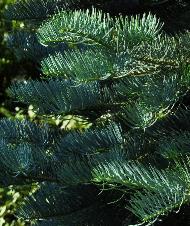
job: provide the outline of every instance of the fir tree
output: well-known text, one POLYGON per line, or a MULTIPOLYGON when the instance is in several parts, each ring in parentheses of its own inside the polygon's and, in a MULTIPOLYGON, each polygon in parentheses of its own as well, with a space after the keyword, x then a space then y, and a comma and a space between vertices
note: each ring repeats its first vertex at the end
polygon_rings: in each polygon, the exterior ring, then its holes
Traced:
MULTIPOLYGON (((79 10, 80 1, 62 1, 56 0, 40 1, 20 1, 7 10, 7 16, 11 19, 28 20, 26 29, 33 33, 37 47, 27 42, 32 57, 36 60, 33 54, 40 54, 42 78, 37 80, 32 80, 14 83, 9 89, 9 94, 19 102, 33 105, 40 116, 51 115, 60 116, 71 115, 84 117, 93 125, 85 131, 63 131, 48 124, 4 119, 0 121, 0 171, 1 181, 5 186, 11 184, 25 184, 37 182, 39 186, 36 192, 25 200, 25 204, 17 212, 17 216, 37 225, 131 225, 148 225, 152 224, 165 215, 189 203, 190 169, 189 153, 190 139, 190 110, 185 100, 189 98, 190 78, 189 64, 190 60, 190 35, 188 31, 177 35, 168 35, 162 30, 163 25, 156 16, 149 13, 141 16, 112 16, 97 9, 93 8, 86 9, 85 3, 79 10), (46 19, 39 28, 39 20, 46 19)), ((23 50, 21 33, 16 33, 18 48, 23 57, 23 50)))

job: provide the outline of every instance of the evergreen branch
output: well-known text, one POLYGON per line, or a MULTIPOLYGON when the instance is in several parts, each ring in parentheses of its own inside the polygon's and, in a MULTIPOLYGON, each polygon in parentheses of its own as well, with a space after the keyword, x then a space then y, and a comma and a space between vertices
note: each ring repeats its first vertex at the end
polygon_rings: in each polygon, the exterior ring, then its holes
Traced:
POLYGON ((177 70, 166 70, 157 74, 150 76, 139 77, 133 78, 125 78, 114 88, 117 90, 118 100, 127 96, 131 98, 132 103, 121 107, 120 112, 117 116, 121 119, 124 118, 123 122, 127 124, 131 127, 142 128, 146 128, 153 125, 157 120, 164 119, 172 110, 176 101, 186 95, 187 90, 186 85, 187 87, 188 73, 181 72, 182 68, 177 70))
POLYGON ((48 76, 55 77, 63 76, 81 82, 100 80, 104 79, 105 76, 113 71, 113 68, 114 56, 108 55, 109 54, 104 54, 101 50, 101 49, 96 48, 98 49, 90 49, 85 51, 84 49, 83 51, 77 50, 67 51, 62 54, 61 52, 57 52, 55 55, 51 55, 47 58, 43 60, 41 64, 43 73, 48 76))
POLYGON ((12 148, 9 148, 8 149, 6 140, 2 139, 0 139, 0 149, 1 155, 0 160, 3 165, 5 165, 8 170, 12 171, 12 173, 16 175, 24 173, 28 173, 28 171, 31 171, 32 165, 33 160, 32 151, 31 147, 27 144, 19 144, 13 151, 12 148))
POLYGON ((167 169, 168 175, 173 175, 175 179, 167 177, 167 180, 163 180, 163 183, 160 184, 160 187, 157 187, 153 192, 149 189, 145 189, 144 192, 136 192, 132 197, 130 202, 131 206, 126 207, 135 214, 144 224, 153 221, 159 217, 165 215, 187 203, 189 203, 190 199, 189 194, 189 180, 190 176, 189 165, 189 157, 181 159, 183 161, 176 161, 174 167, 171 169, 167 169))
POLYGON ((78 0, 63 0, 65 1, 57 0, 24 0, 20 0, 12 4, 10 4, 5 12, 5 17, 10 20, 26 20, 33 19, 40 20, 48 18, 51 15, 58 12, 62 9, 70 9, 72 8, 74 4, 78 3, 78 0))
POLYGON ((145 64, 150 63, 161 66, 174 68, 179 67, 180 62, 180 58, 183 54, 179 54, 179 49, 176 38, 170 37, 169 37, 165 35, 158 35, 156 39, 151 41, 152 42, 144 42, 140 45, 136 47, 135 47, 130 51, 130 55, 135 59, 144 62, 145 64))
POLYGON ((7 42, 7 44, 9 48, 14 50, 14 53, 19 60, 26 59, 32 60, 32 61, 36 62, 40 62, 41 59, 48 56, 49 54, 53 54, 57 51, 63 51, 68 50, 68 46, 66 44, 62 43, 56 46, 45 46, 39 43, 35 33, 34 32, 30 32, 26 30, 21 30, 23 31, 16 31, 8 35, 7 42))
POLYGON ((189 146, 190 148, 190 131, 177 131, 173 133, 172 133, 160 140, 160 143, 159 147, 158 152, 166 158, 172 159, 176 159, 183 155, 189 155, 190 153, 189 146))
POLYGON ((115 112, 119 110, 121 106, 125 106, 129 100, 125 97, 124 99, 119 100, 117 97, 117 89, 113 90, 106 87, 101 87, 99 83, 95 81, 89 83, 79 84, 73 81, 58 79, 55 80, 51 79, 45 81, 41 81, 17 82, 10 87, 8 91, 11 96, 15 98, 21 102, 28 104, 32 104, 35 108, 40 114, 78 114, 85 114, 85 112, 88 108, 92 113, 96 108, 106 111, 109 109, 115 109, 115 112))
POLYGON ((93 172, 94 168, 98 162, 102 162, 105 158, 109 161, 113 160, 113 159, 117 160, 124 158, 125 154, 124 149, 120 147, 115 145, 114 147, 110 147, 110 148, 103 152, 96 153, 96 151, 90 153, 86 153, 86 155, 85 156, 81 150, 80 149, 80 153, 76 153, 75 149, 70 151, 70 152, 69 156, 68 153, 63 159, 64 154, 59 154, 58 152, 58 161, 56 161, 52 164, 53 170, 53 172, 56 176, 57 177, 60 184, 74 185, 81 184, 88 184, 97 183, 97 181, 92 172, 93 172))
POLYGON ((163 215, 165 215, 169 213, 177 208, 180 208, 182 204, 189 202, 189 198, 186 190, 184 190, 183 186, 177 185, 179 186, 176 186, 168 187, 159 191, 155 192, 151 192, 147 189, 144 193, 138 192, 136 192, 133 197, 132 197, 130 202, 131 206, 126 207, 141 220, 142 224, 153 222, 154 222, 154 220, 163 215))
POLYGON ((129 188, 136 189, 138 188, 145 189, 152 191, 156 191, 160 189, 165 185, 166 186, 170 186, 170 183, 175 183, 173 182, 174 180, 176 184, 181 182, 181 179, 178 177, 176 177, 176 173, 168 171, 161 170, 157 170, 157 169, 150 166, 146 167, 137 161, 133 161, 129 162, 122 160, 116 160, 112 159, 111 161, 110 158, 107 162, 106 158, 104 162, 104 160, 99 160, 92 171, 92 174, 94 178, 93 180, 96 182, 102 182, 110 184, 120 184, 125 186, 129 188))
POLYGON ((35 225, 69 225, 73 226, 78 225, 102 225, 102 221, 109 225, 114 222, 118 222, 112 216, 110 220, 110 207, 102 200, 102 196, 98 195, 98 190, 94 187, 85 185, 77 186, 72 186, 68 187, 64 186, 60 186, 54 183, 51 184, 47 183, 42 183, 39 189, 31 196, 25 198, 25 205, 20 207, 17 211, 16 215, 35 225), (56 200, 59 199, 59 201, 56 200), (35 201, 38 200, 38 202, 35 201))
MULTIPOLYGON (((25 201, 26 205, 18 209, 17 213, 21 217, 32 220, 33 219, 47 219, 52 220, 50 219, 58 217, 65 216, 81 208, 85 205, 88 206, 87 197, 88 199, 92 198, 93 200, 93 196, 90 196, 88 187, 85 186, 69 187, 64 186, 64 187, 58 185, 54 183, 42 183, 38 191, 31 196, 30 197, 26 197, 25 201), (34 201, 38 199, 38 202, 34 201)), ((93 191, 91 188, 91 192, 93 191)))
POLYGON ((61 42, 76 44, 78 43, 82 43, 90 45, 99 45, 108 49, 112 48, 113 41, 112 40, 113 20, 108 16, 99 11, 97 12, 94 8, 91 13, 88 9, 86 12, 80 11, 68 12, 64 11, 54 16, 48 21, 41 26, 38 31, 38 38, 44 45, 48 45, 52 43, 61 42))
POLYGON ((42 60, 41 64, 43 73, 47 76, 54 77, 64 76, 65 77, 70 78, 81 83, 86 82, 98 81, 103 80, 118 80, 125 77, 134 76, 144 76, 148 74, 158 73, 160 69, 159 66, 151 63, 148 65, 142 62, 131 59, 127 53, 123 54, 111 54, 102 52, 102 50, 98 48, 94 49, 84 50, 80 51, 80 50, 65 51, 64 54, 58 52, 54 55, 51 54, 50 56, 42 60))
POLYGON ((189 51, 190 45, 190 32, 188 31, 185 32, 185 33, 178 35, 176 35, 176 36, 178 47, 179 54, 181 54, 184 60, 185 60, 189 63, 187 64, 190 64, 190 55, 189 51))
POLYGON ((116 146, 120 146, 124 143, 122 133, 120 126, 114 123, 112 123, 102 128, 95 128, 87 129, 84 133, 78 132, 71 132, 65 136, 61 139, 58 145, 60 146, 60 151, 58 159, 60 160, 66 156, 63 155, 68 155, 68 158, 73 153, 76 155, 92 155, 105 152, 111 148, 115 147, 116 146))
POLYGON ((1 137, 0 142, 0 150, 1 154, 0 159, 1 165, 3 170, 7 172, 11 175, 28 178, 32 177, 35 180, 36 177, 44 176, 49 177, 52 172, 50 164, 56 160, 55 156, 52 155, 55 150, 54 146, 61 136, 61 133, 55 131, 45 124, 41 126, 30 122, 25 120, 21 121, 15 120, 2 119, 0 122, 0 133, 1 137))
MULTIPOLYGON (((158 218, 165 215, 189 202, 190 161, 189 156, 189 110, 176 110, 176 106, 180 106, 180 101, 188 92, 190 88, 189 59, 189 31, 182 35, 171 37, 161 31, 163 25, 155 16, 147 14, 129 17, 120 16, 114 18, 109 15, 94 9, 88 10, 71 11, 79 0, 73 1, 50 0, 38 2, 34 0, 19 0, 15 5, 11 5, 6 14, 11 19, 24 20, 24 24, 28 23, 27 30, 9 37, 9 43, 21 60, 24 55, 36 62, 44 58, 42 62, 42 70, 45 75, 54 78, 41 80, 18 82, 12 85, 8 90, 11 96, 24 103, 33 105, 39 114, 72 114, 88 116, 91 121, 95 122, 98 117, 107 123, 114 120, 120 123, 111 122, 107 126, 98 124, 83 132, 78 131, 65 133, 57 132, 48 125, 31 123, 27 121, 13 121, 4 119, 0 121, 0 179, 4 184, 13 183, 19 183, 44 182, 38 192, 25 199, 25 206, 18 209, 18 216, 38 225, 116 225, 122 221, 115 221, 115 205, 113 214, 103 214, 115 200, 119 205, 116 209, 123 208, 123 197, 131 198, 130 205, 126 207, 138 217, 142 224, 152 224, 158 218), (34 33, 40 20, 49 18, 40 28, 35 35, 34 33), (113 198, 108 200, 107 193, 113 198), (59 13, 50 18, 54 12, 59 13), (109 116, 107 121, 102 117, 109 116)), ((85 1, 81 8, 87 8, 94 3, 97 7, 101 3, 106 7, 107 3, 101 1, 85 1)), ((158 4, 166 1, 150 1, 158 4)))
POLYGON ((160 140, 167 139, 169 135, 171 136, 177 134, 183 134, 183 132, 188 132, 190 127, 189 120, 190 113, 190 109, 182 105, 183 106, 178 106, 178 108, 174 110, 163 119, 165 120, 158 120, 156 124, 155 124, 146 131, 149 136, 151 135, 157 139, 161 139, 160 138, 162 139, 160 140))
POLYGON ((146 129, 146 128, 151 126, 157 121, 158 117, 157 112, 156 112, 151 108, 150 108, 143 103, 138 103, 134 105, 129 105, 125 107, 124 106, 119 114, 118 113, 118 118, 123 121, 126 125, 134 129, 146 129))
POLYGON ((84 84, 78 85, 74 83, 69 81, 59 80, 50 80, 48 81, 33 81, 16 83, 12 85, 9 91, 12 97, 16 98, 20 101, 25 103, 29 103, 36 107, 42 113, 47 113, 51 114, 53 113, 58 114, 67 113, 78 110, 84 110, 89 107, 94 105, 100 103, 100 89, 97 83, 84 84), (38 96, 38 98, 35 97, 38 96))
POLYGON ((126 153, 127 159, 132 160, 137 160, 141 161, 143 157, 147 158, 147 154, 151 155, 152 154, 154 153, 154 149, 152 140, 141 130, 129 130, 124 136, 124 140, 125 140, 124 144, 124 148, 126 151, 126 153))
POLYGON ((0 134, 1 138, 5 138, 11 142, 19 143, 19 141, 30 142, 30 143, 35 142, 39 144, 37 145, 43 146, 47 145, 52 142, 52 144, 55 140, 60 138, 59 132, 58 131, 56 132, 52 129, 46 124, 39 125, 35 123, 25 120, 13 120, 4 118, 0 120, 0 134))
POLYGON ((163 25, 160 22, 156 17, 150 14, 146 15, 147 14, 143 14, 142 18, 138 15, 134 17, 126 17, 120 16, 120 17, 116 22, 115 24, 116 28, 116 36, 118 45, 117 49, 121 52, 126 49, 128 48, 130 49, 142 43, 150 43, 158 38, 163 25))
POLYGON ((158 33, 160 32, 161 26, 155 16, 152 16, 150 13, 147 17, 145 14, 141 20, 140 16, 128 18, 127 16, 124 20, 122 17, 116 19, 114 27, 113 19, 110 18, 109 15, 104 14, 100 11, 96 12, 94 8, 90 14, 89 10, 85 11, 87 12, 77 11, 70 13, 64 12, 64 11, 56 15, 51 19, 47 22, 43 24, 40 28, 38 32, 38 36, 41 42, 46 45, 56 42, 63 42, 75 44, 79 43, 83 43, 89 45, 95 45, 120 52, 125 51, 126 49, 139 44, 143 42, 150 42, 157 38, 158 33), (61 31, 59 27, 63 27, 61 31))

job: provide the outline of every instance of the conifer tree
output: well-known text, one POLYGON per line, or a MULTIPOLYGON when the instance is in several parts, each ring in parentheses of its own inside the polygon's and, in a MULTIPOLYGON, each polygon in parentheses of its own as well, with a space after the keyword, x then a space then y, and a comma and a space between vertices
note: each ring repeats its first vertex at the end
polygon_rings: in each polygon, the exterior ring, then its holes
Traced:
MULTIPOLYGON (((163 29, 163 23, 155 16, 150 13, 136 16, 113 16, 79 1, 62 1, 56 0, 40 1, 19 1, 7 10, 7 16, 11 19, 28 20, 25 28, 34 34, 37 47, 28 41, 26 54, 31 56, 36 60, 37 54, 41 63, 42 79, 16 82, 8 90, 10 95, 17 101, 26 104, 32 104, 39 115, 44 116, 52 115, 59 116, 72 115, 86 118, 93 126, 84 131, 63 131, 58 128, 42 123, 4 119, 0 120, 0 175, 1 181, 4 185, 38 183, 38 188, 36 192, 25 199, 25 204, 18 209, 17 216, 37 225, 104 225, 150 225, 171 212, 178 210, 181 206, 189 203, 190 171, 189 149, 190 143, 190 110, 188 105, 190 82, 190 53, 189 49, 190 35, 189 31, 171 36, 165 33, 163 29), (45 20, 40 26, 38 21, 45 20), (81 3, 82 9, 78 9, 81 3), (28 49, 32 51, 30 55, 28 49)), ((23 55, 23 50, 21 33, 16 33, 17 50, 23 55)), ((98 1, 92 5, 99 7, 98 1)))

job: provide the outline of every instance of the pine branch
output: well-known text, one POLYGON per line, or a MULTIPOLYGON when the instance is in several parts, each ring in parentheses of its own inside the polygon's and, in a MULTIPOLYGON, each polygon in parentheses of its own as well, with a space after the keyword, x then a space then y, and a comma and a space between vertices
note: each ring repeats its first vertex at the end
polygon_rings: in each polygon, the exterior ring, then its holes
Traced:
POLYGON ((187 195, 187 191, 184 190, 183 186, 177 186, 175 187, 163 189, 154 193, 155 192, 152 193, 148 190, 143 193, 137 192, 132 198, 130 202, 131 206, 127 208, 133 213, 141 220, 142 224, 138 224, 140 225, 147 224, 145 223, 153 224, 160 216, 165 215, 176 209, 180 208, 182 204, 189 202, 189 198, 187 195))
POLYGON ((74 4, 78 3, 78 0, 63 0, 65 1, 57 0, 39 0, 41 1, 35 0, 20 0, 15 3, 9 5, 7 10, 5 12, 5 17, 10 20, 32 20, 30 19, 39 20, 46 19, 46 18, 62 9, 70 9, 72 8, 74 4))
MULTIPOLYGON (((115 213, 100 215, 109 208, 107 195, 121 194, 120 203, 123 210, 123 202, 132 213, 138 217, 142 224, 151 224, 158 218, 189 202, 189 186, 190 176, 188 151, 189 143, 189 110, 176 110, 184 96, 188 93, 190 85, 189 72, 189 33, 181 34, 172 37, 165 34, 162 30, 163 24, 152 14, 131 17, 123 16, 114 17, 94 9, 71 11, 76 5, 77 1, 65 1, 53 0, 37 2, 36 0, 24 1, 19 0, 15 5, 11 5, 7 12, 9 19, 14 18, 28 23, 28 29, 9 37, 9 41, 20 58, 26 56, 38 61, 43 58, 42 63, 42 72, 51 78, 42 80, 18 82, 12 85, 8 90, 11 96, 20 102, 33 105, 39 114, 53 114, 57 115, 74 114, 89 117, 93 122, 97 119, 104 121, 104 116, 110 115, 108 121, 113 123, 94 126, 84 132, 75 131, 64 133, 49 126, 23 121, 1 120, 0 125, 0 177, 4 183, 33 182, 41 182, 41 187, 37 192, 25 200, 25 205, 18 210, 18 216, 38 225, 104 225, 119 224, 115 219, 115 213), (44 18, 48 18, 34 35, 38 23, 44 18), (131 198, 130 204, 125 202, 131 198), (3 179, 4 176, 11 179, 3 179), (51 17, 54 12, 58 13, 51 17)), ((88 1, 82 6, 94 4, 95 2, 88 1)), ((102 9, 106 4, 99 0, 96 5, 103 4, 102 9)), ((153 3, 162 4, 162 0, 153 3)), ((109 203, 114 203, 112 198, 109 203)))
POLYGON ((109 73, 111 74, 113 70, 113 64, 116 56, 109 55, 102 52, 101 49, 95 48, 97 49, 81 50, 83 51, 77 50, 65 51, 64 53, 58 52, 54 55, 49 55, 49 57, 44 59, 41 63, 43 73, 47 76, 58 77, 62 76, 74 80, 81 82, 88 82, 96 80, 102 80, 106 78, 109 73))
POLYGON ((111 214, 113 211, 111 206, 107 205, 103 200, 106 199, 105 195, 98 194, 97 188, 88 185, 72 186, 69 187, 65 186, 61 186, 61 187, 54 183, 51 184, 47 183, 41 183, 38 191, 31 196, 25 198, 25 202, 27 205, 20 207, 17 211, 17 216, 24 218, 27 222, 31 222, 35 225, 73 225, 71 226, 80 225, 101 226, 103 222, 108 225, 114 224, 118 222, 115 216, 111 214), (56 200, 59 199, 59 201, 56 200), (35 201, 38 200, 38 202, 35 201))
POLYGON ((23 30, 21 31, 17 31, 13 32, 8 36, 7 40, 7 44, 9 48, 14 50, 14 53, 18 60, 23 60, 21 59, 27 60, 31 60, 35 62, 36 63, 40 63, 40 62, 43 58, 48 56, 49 54, 53 54, 57 51, 64 51, 68 49, 67 45, 63 43, 59 44, 60 45, 50 47, 44 46, 39 43, 35 33, 27 30, 23 30))
POLYGON ((69 12, 64 11, 56 15, 48 21, 41 26, 38 31, 38 36, 40 40, 44 45, 48 45, 52 43, 63 42, 73 44, 82 43, 88 45, 99 46, 104 48, 121 52, 125 50, 129 47, 134 46, 143 42, 149 42, 155 39, 160 32, 161 26, 159 22, 156 17, 149 14, 147 17, 145 14, 141 20, 139 16, 130 18, 126 17, 123 19, 122 17, 118 18, 117 17, 114 25, 113 20, 108 14, 104 14, 100 11, 92 9, 91 13, 88 9, 86 12, 80 11, 69 12), (63 27, 62 30, 58 28, 63 27))
POLYGON ((65 155, 68 155, 68 157, 73 153, 76 155, 92 155, 100 153, 103 153, 116 146, 120 147, 122 146, 124 142, 121 129, 120 126, 114 123, 112 123, 102 128, 87 129, 84 133, 78 132, 71 132, 62 138, 59 143, 60 149, 60 151, 58 159, 64 159, 65 155))
POLYGON ((91 13, 88 9, 86 12, 80 11, 69 12, 63 11, 53 17, 48 21, 41 26, 38 31, 38 38, 44 45, 48 45, 52 43, 63 42, 67 43, 74 44, 84 43, 90 45, 100 45, 106 47, 111 48, 112 42, 112 38, 111 36, 113 23, 113 19, 111 19, 109 15, 102 14, 102 12, 93 9, 91 13), (60 27, 62 28, 60 31, 60 27))
POLYGON ((9 91, 12 97, 16 98, 20 101, 26 103, 32 103, 34 107, 39 108, 39 110, 42 114, 47 113, 51 114, 53 113, 57 114, 68 113, 74 111, 80 110, 84 110, 89 107, 94 105, 100 103, 99 94, 100 96, 100 89, 98 84, 96 83, 78 85, 73 82, 61 80, 50 80, 48 81, 38 81, 20 82, 13 84, 9 91), (37 94, 38 98, 35 98, 37 94))
POLYGON ((142 18, 138 15, 134 17, 125 17, 121 16, 115 23, 116 31, 116 36, 118 44, 118 48, 121 52, 127 49, 128 48, 130 49, 142 43, 147 43, 147 44, 153 41, 157 40, 158 37, 163 25, 160 22, 156 17, 150 14, 146 15, 145 13, 142 17, 142 18))

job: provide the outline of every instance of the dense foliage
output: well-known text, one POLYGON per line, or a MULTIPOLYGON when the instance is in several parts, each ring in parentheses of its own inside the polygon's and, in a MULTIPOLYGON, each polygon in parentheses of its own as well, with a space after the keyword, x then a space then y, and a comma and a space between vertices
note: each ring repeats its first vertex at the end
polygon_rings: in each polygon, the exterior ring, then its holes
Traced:
MULTIPOLYGON (((190 200, 189 190, 190 182, 189 142, 190 132, 189 118, 190 114, 189 101, 190 75, 190 32, 179 26, 181 33, 174 33, 174 29, 168 29, 172 20, 168 19, 165 27, 162 21, 165 17, 160 14, 159 7, 181 11, 189 7, 186 1, 145 1, 135 1, 119 16, 114 8, 114 1, 89 1, 31 0, 19 1, 8 8, 5 14, 8 19, 22 21, 21 29, 15 30, 8 38, 9 45, 14 51, 18 60, 29 59, 41 70, 41 78, 14 82, 7 92, 17 101, 34 107, 34 111, 42 118, 54 117, 58 118, 70 116, 82 118, 90 128, 82 131, 76 130, 68 131, 40 121, 0 119, 0 178, 3 185, 27 185, 39 183, 35 193, 25 198, 25 204, 17 209, 16 216, 36 225, 149 225, 159 221, 162 217, 187 205, 190 200), (145 6, 158 16, 149 13, 134 15, 135 10, 142 12, 145 6)), ((128 1, 120 1, 123 8, 128 1)), ((174 28, 178 31, 178 25, 174 28)))
POLYGON ((16 30, 24 25, 20 22, 12 21, 6 19, 4 15, 5 11, 9 4, 13 3, 15 1, 13 0, 1 0, 0 3, 0 117, 4 116, 9 117, 13 117, 17 116, 20 111, 19 112, 15 112, 15 108, 18 105, 14 105, 12 101, 9 101, 10 98, 8 96, 6 90, 7 88, 13 81, 18 80, 22 80, 28 78, 34 77, 38 74, 37 70, 34 66, 34 63, 25 59, 20 60, 15 57, 15 53, 13 49, 9 40, 10 38, 10 33, 12 29, 16 30))
POLYGON ((12 73, 9 69, 12 64, 12 54, 8 50, 5 43, 5 37, 4 37, 6 33, 10 28, 10 21, 8 24, 8 22, 6 23, 3 19, 3 11, 5 6, 9 1, 0 1, 0 51, 0 85, 0 101, 2 101, 4 94, 3 92, 8 82, 6 81, 10 80, 11 75, 9 74, 12 73), (4 75, 5 73, 6 75, 6 76, 4 75))

